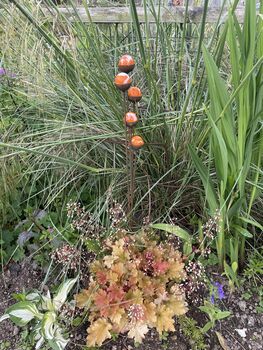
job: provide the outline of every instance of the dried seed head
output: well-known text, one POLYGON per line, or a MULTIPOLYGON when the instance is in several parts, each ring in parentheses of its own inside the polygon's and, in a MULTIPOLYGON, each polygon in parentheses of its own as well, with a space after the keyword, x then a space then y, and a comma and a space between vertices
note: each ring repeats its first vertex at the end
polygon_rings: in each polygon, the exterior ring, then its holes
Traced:
POLYGON ((115 201, 114 200, 110 208, 109 209, 109 214, 111 222, 111 226, 115 228, 116 227, 121 223, 123 223, 127 221, 126 213, 125 212, 122 205, 118 203, 115 201))
POLYGON ((79 250, 78 250, 74 247, 67 244, 61 247, 57 248, 51 255, 52 259, 58 263, 60 263, 67 266, 70 270, 77 270, 79 265, 81 255, 79 250))

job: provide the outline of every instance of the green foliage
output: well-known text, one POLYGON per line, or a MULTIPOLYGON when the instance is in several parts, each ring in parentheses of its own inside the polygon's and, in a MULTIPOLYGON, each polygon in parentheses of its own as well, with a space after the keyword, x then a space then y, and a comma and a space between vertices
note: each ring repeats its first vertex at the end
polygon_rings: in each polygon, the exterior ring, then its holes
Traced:
POLYGON ((260 282, 260 278, 262 277, 263 273, 263 257, 262 252, 256 250, 255 252, 254 252, 249 256, 248 263, 244 271, 244 275, 247 279, 252 280, 256 283, 259 282, 260 282))
MULTIPOLYGON (((125 153, 125 137, 122 124, 123 110, 121 94, 115 89, 113 82, 119 56, 127 51, 134 55, 139 70, 133 78, 142 87, 143 97, 140 107, 142 124, 141 130, 145 136, 146 144, 144 151, 136 154, 136 173, 138 180, 134 195, 135 201, 134 211, 139 222, 148 215, 151 222, 170 222, 177 216, 190 233, 204 217, 212 217, 219 209, 221 222, 218 228, 216 241, 217 257, 211 256, 210 261, 219 263, 232 284, 238 284, 237 273, 244 260, 245 240, 251 240, 262 228, 260 221, 260 207, 262 203, 262 103, 263 51, 262 16, 256 16, 255 0, 247 1, 244 27, 238 23, 234 13, 238 0, 230 7, 228 19, 224 25, 205 25, 209 0, 205 1, 201 25, 187 23, 188 14, 186 9, 184 24, 162 23, 159 9, 150 1, 144 3, 146 24, 139 23, 135 2, 130 0, 132 22, 124 25, 110 26, 83 23, 72 1, 72 21, 58 11, 51 0, 36 3, 32 0, 13 0, 14 8, 8 0, 3 0, 0 25, 5 33, 1 38, 1 61, 18 75, 14 81, 1 80, 0 127, 1 134, 0 153, 1 172, 0 177, 0 256, 2 265, 12 259, 19 260, 29 253, 43 267, 48 259, 50 250, 56 248, 57 236, 75 243, 76 236, 65 223, 62 213, 69 197, 81 198, 92 211, 98 222, 105 222, 110 202, 115 198, 125 206, 127 202, 127 183, 125 153), (21 232, 12 227, 25 220, 20 229, 29 233, 33 224, 33 235, 26 245, 18 246, 17 241, 21 232), (48 221, 35 220, 32 208, 45 208, 49 213, 48 221), (48 20, 43 4, 51 7, 56 15, 56 23, 48 20), (147 13, 154 15, 155 23, 149 23, 147 13), (38 246, 36 251, 31 252, 32 245, 38 246), (49 223, 56 230, 50 233, 49 223), (192 36, 198 40, 188 40, 192 36)), ((181 228, 164 224, 152 224, 157 229, 175 234, 184 241, 184 254, 190 255, 198 239, 202 250, 202 233, 199 226, 197 239, 181 228)), ((91 240, 84 243, 91 250, 98 253, 101 247, 91 240)), ((86 5, 87 17, 90 11, 86 5)))
MULTIPOLYGON (((145 3, 146 25, 139 24, 134 1, 130 1, 132 22, 124 25, 112 26, 89 24, 82 22, 74 6, 72 10, 72 22, 64 15, 58 12, 52 1, 46 0, 37 5, 31 0, 13 1, 15 8, 10 9, 9 1, 3 0, 4 13, 1 24, 8 34, 6 40, 3 45, 6 49, 6 60, 12 62, 12 57, 17 57, 17 66, 23 82, 18 90, 19 96, 26 96, 27 108, 23 108, 24 129, 19 135, 8 132, 8 137, 0 145, 1 151, 7 157, 21 156, 28 168, 28 181, 32 184, 41 179, 42 186, 35 195, 45 208, 65 189, 69 193, 75 192, 79 196, 85 196, 90 208, 99 216, 106 211, 109 189, 119 203, 127 203, 126 192, 127 185, 124 140, 125 136, 123 132, 121 95, 113 86, 113 78, 117 70, 118 58, 126 51, 134 55, 138 69, 134 78, 142 88, 143 98, 140 107, 143 133, 147 144, 143 152, 138 153, 137 172, 138 179, 135 194, 135 211, 142 211, 142 217, 148 215, 148 205, 144 205, 150 196, 153 203, 158 203, 151 209, 151 216, 161 219, 164 215, 173 216, 175 210, 180 211, 182 217, 188 214, 198 201, 198 190, 190 184, 197 179, 187 153, 187 145, 193 137, 193 133, 200 134, 203 129, 203 103, 206 98, 204 70, 200 63, 201 47, 206 29, 205 25, 207 0, 201 25, 187 24, 187 11, 184 24, 162 23, 158 7, 151 1, 145 3), (56 15, 56 26, 49 22, 43 10, 44 5, 50 6, 56 15), (154 26, 148 22, 147 13, 152 13, 155 19, 154 26), (189 36, 198 37, 197 41, 189 40, 189 36)), ((209 27, 209 46, 211 53, 215 46, 215 38, 218 32, 217 25, 209 27)), ((90 11, 86 7, 87 17, 90 11)), ((70 0, 69 5, 75 5, 70 0)))
POLYGON ((203 52, 204 62, 207 74, 210 102, 206 109, 207 121, 207 126, 201 138, 197 142, 198 148, 207 154, 203 163, 193 146, 189 148, 194 163, 202 181, 208 210, 213 214, 218 208, 222 216, 222 220, 217 239, 217 253, 221 268, 225 268, 227 274, 234 284, 237 270, 244 262, 245 239, 254 237, 247 223, 254 223, 258 228, 258 223, 251 216, 251 211, 253 204, 261 194, 261 188, 259 182, 261 171, 263 143, 262 130, 260 126, 262 118, 262 65, 263 61, 262 30, 263 23, 261 17, 256 17, 256 0, 247 0, 246 4, 245 19, 243 28, 238 22, 234 14, 230 14, 226 23, 227 39, 230 63, 232 73, 231 80, 223 78, 220 70, 212 56, 203 45, 203 52), (225 262, 230 259, 230 266, 225 262), (258 37, 257 32, 261 33, 258 37))
POLYGON ((161 230, 175 235, 179 238, 184 242, 183 249, 183 253, 187 256, 191 254, 192 252, 192 238, 190 234, 185 230, 184 230, 178 226, 166 224, 154 224, 150 227, 156 230, 161 230))
POLYGON ((258 305, 255 307, 258 313, 263 313, 263 289, 262 285, 263 265, 262 249, 260 250, 256 250, 249 256, 247 265, 244 271, 243 275, 241 279, 240 284, 247 286, 245 293, 241 294, 244 300, 249 300, 253 298, 257 297, 258 301, 258 305))
POLYGON ((4 315, 0 318, 0 322, 8 318, 20 327, 24 327, 29 323, 32 325, 33 329, 32 333, 34 338, 35 345, 35 349, 39 349, 46 342, 54 350, 62 350, 67 346, 68 340, 64 336, 65 331, 61 328, 59 321, 59 312, 61 311, 61 307, 65 304, 69 293, 79 277, 67 280, 60 285, 55 295, 51 298, 50 292, 48 290, 47 295, 41 294, 42 293, 37 291, 24 295, 19 295, 18 298, 23 300, 9 307, 4 315))
POLYGON ((203 306, 200 306, 199 308, 202 312, 206 313, 209 318, 209 320, 202 329, 203 334, 204 333, 208 332, 211 328, 214 328, 216 321, 218 321, 228 317, 231 315, 231 312, 227 311, 221 311, 220 309, 210 302, 206 301, 203 306))
POLYGON ((205 342, 204 336, 203 332, 201 328, 197 326, 197 322, 192 318, 185 316, 180 316, 178 319, 179 324, 180 328, 184 335, 189 341, 193 350, 204 350, 208 348, 205 342))
POLYGON ((24 211, 24 215, 21 214, 21 218, 15 221, 16 225, 15 227, 11 226, 11 223, 4 226, 1 232, 1 246, 0 257, 2 253, 2 263, 5 264, 11 259, 15 261, 21 261, 26 256, 30 255, 36 264, 43 269, 46 268, 50 260, 50 253, 55 249, 59 247, 62 243, 67 242, 72 244, 76 243, 79 237, 78 235, 67 222, 67 219, 64 212, 61 218, 58 212, 48 212, 44 210, 35 210, 28 206, 27 210, 24 211))

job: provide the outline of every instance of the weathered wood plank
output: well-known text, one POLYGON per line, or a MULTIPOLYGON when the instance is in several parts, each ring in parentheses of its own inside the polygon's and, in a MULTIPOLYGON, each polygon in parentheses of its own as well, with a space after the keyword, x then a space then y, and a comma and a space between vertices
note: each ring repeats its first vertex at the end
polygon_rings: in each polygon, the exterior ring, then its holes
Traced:
MULTIPOLYGON (((127 23, 131 22, 130 8, 126 7, 90 7, 89 9, 91 18, 94 23, 127 23)), ((177 22, 178 23, 183 23, 185 16, 185 7, 181 6, 172 6, 170 7, 161 7, 161 18, 162 22, 171 23, 177 22)), ((191 7, 188 9, 187 22, 200 23, 202 19, 203 7, 191 7)), ((206 22, 208 23, 212 23, 217 21, 221 11, 221 9, 216 7, 210 7, 208 11, 206 22)), ((59 12, 65 16, 71 21, 76 21, 77 16, 74 13, 74 9, 60 7, 59 12)), ((83 7, 78 7, 77 10, 78 14, 82 21, 89 22, 89 17, 83 7)), ((236 9, 236 15, 239 22, 243 22, 244 14, 244 8, 243 6, 236 9)), ((143 7, 137 7, 138 16, 141 23, 145 22, 144 9, 143 7)), ((56 12, 53 10, 44 10, 47 17, 51 20, 56 16, 56 12)), ((148 21, 154 23, 155 21, 154 16, 148 11, 148 21)), ((227 9, 224 9, 221 18, 222 23, 227 17, 227 9)), ((158 14, 158 10, 156 7, 156 11, 158 14)))

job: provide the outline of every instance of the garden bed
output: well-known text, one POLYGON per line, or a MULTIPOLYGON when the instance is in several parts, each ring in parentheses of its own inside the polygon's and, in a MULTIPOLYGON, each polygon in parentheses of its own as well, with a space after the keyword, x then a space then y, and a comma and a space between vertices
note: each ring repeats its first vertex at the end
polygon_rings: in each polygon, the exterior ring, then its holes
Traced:
MULTIPOLYGON (((246 283, 231 294, 226 292, 225 297, 220 303, 220 308, 231 312, 231 316, 227 319, 218 322, 214 330, 209 332, 205 337, 205 342, 207 349, 216 350, 224 349, 241 350, 247 349, 256 350, 262 349, 263 337, 262 339, 263 316, 259 309, 260 300, 257 294, 251 296, 250 300, 244 300, 243 296, 252 293, 250 283, 246 283), (216 331, 222 335, 225 341, 225 349, 220 344, 216 334, 216 331)), ((0 280, 0 315, 2 315, 7 307, 14 303, 13 295, 24 290, 30 291, 35 288, 38 290, 44 277, 41 271, 33 269, 32 265, 26 260, 19 264, 12 262, 6 269, 0 280)), ((133 349, 144 350, 172 350, 176 349, 181 350, 186 350, 194 347, 184 334, 177 323, 176 327, 177 331, 168 335, 166 339, 160 340, 156 332, 152 331, 146 337, 142 345, 135 347, 132 341, 125 336, 120 336, 117 340, 106 341, 100 350, 129 350, 133 349)), ((25 333, 12 323, 7 320, 0 324, 0 350, 16 350, 27 349, 26 344, 23 340, 25 333)), ((79 328, 72 329, 67 350, 79 350, 85 347, 87 323, 79 328)), ((187 315, 197 321, 197 325, 201 327, 205 324, 207 320, 203 313, 195 306, 187 315)), ((220 278, 224 286, 224 290, 228 291, 228 281, 223 279, 214 273, 214 278, 220 278)))

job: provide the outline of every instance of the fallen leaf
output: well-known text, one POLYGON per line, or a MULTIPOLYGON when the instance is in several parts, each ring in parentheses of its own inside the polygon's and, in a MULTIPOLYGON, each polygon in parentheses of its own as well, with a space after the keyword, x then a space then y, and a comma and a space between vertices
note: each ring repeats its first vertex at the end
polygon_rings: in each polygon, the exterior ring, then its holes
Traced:
POLYGON ((215 332, 217 336, 219 342, 221 346, 224 350, 229 350, 231 349, 227 346, 225 338, 220 334, 222 333, 216 332, 215 332))

